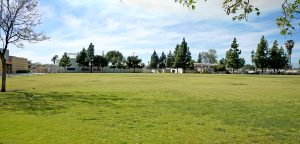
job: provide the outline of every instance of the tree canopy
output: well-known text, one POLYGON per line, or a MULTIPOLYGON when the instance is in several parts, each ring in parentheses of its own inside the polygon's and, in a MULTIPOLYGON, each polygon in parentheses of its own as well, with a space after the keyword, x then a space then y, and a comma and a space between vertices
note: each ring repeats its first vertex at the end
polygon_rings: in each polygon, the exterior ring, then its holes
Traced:
POLYGON ((239 48, 238 50, 239 44, 237 42, 236 38, 234 38, 233 43, 232 41, 231 47, 226 53, 226 67, 228 68, 232 68, 234 73, 235 68, 236 69, 238 69, 244 66, 245 62, 244 58, 240 58, 239 55, 241 54, 241 50, 239 48))
MULTIPOLYGON (((276 19, 276 23, 279 29, 281 34, 286 35, 286 34, 291 35, 295 32, 296 29, 299 29, 300 25, 300 0, 284 0, 281 7, 282 15, 280 16, 276 19)), ((253 0, 223 0, 223 5, 222 7, 227 15, 233 15, 232 19, 235 20, 245 20, 247 21, 250 14, 254 13, 259 16, 261 14, 260 9, 253 4, 253 0)), ((175 2, 178 2, 189 8, 195 9, 196 7, 196 3, 200 0, 175 0, 175 2)))

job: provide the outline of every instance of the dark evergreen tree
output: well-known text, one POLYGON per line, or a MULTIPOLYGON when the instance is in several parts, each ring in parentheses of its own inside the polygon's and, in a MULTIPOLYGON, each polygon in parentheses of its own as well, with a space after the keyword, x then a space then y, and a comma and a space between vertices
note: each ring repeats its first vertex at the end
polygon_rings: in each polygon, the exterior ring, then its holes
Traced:
POLYGON ((159 59, 159 68, 166 68, 166 56, 164 52, 163 51, 159 59))
POLYGON ((89 63, 90 69, 91 74, 93 71, 93 67, 94 53, 94 46, 91 42, 87 50, 87 59, 89 63))
POLYGON ((167 68, 171 68, 172 67, 174 62, 174 58, 170 50, 168 56, 167 54, 166 62, 166 66, 167 68))
POLYGON ((219 62, 217 66, 214 67, 214 71, 217 72, 222 72, 226 71, 226 61, 223 57, 219 62))
POLYGON ((241 53, 241 51, 239 48, 238 50, 239 44, 237 44, 237 41, 235 37, 232 44, 231 43, 231 48, 226 53, 226 67, 228 68, 232 68, 233 70, 233 74, 235 69, 238 69, 244 66, 245 62, 245 60, 244 59, 239 57, 241 53))
POLYGON ((202 63, 202 54, 200 53, 199 52, 198 57, 197 63, 202 63))
POLYGON ((259 44, 258 43, 257 49, 255 53, 253 61, 254 61, 255 65, 257 68, 261 68, 262 72, 262 74, 264 73, 264 69, 268 67, 269 65, 269 56, 268 43, 266 39, 265 39, 263 35, 262 37, 259 44))
POLYGON ((288 61, 289 61, 287 56, 284 52, 283 48, 281 46, 280 50, 278 47, 278 43, 277 40, 276 40, 273 45, 271 49, 270 50, 269 65, 273 70, 275 75, 277 69, 277 71, 280 69, 284 68, 288 65, 288 61))
POLYGON ((76 57, 76 61, 78 64, 78 66, 82 67, 83 72, 84 71, 86 66, 87 68, 89 66, 89 62, 87 56, 87 52, 84 47, 77 55, 76 57))
POLYGON ((155 50, 154 49, 153 55, 152 53, 150 64, 150 68, 154 69, 158 68, 159 60, 158 56, 155 50))
POLYGON ((60 60, 59 65, 59 66, 64 67, 65 73, 67 69, 67 67, 71 66, 70 59, 70 58, 67 54, 66 52, 65 52, 60 60))

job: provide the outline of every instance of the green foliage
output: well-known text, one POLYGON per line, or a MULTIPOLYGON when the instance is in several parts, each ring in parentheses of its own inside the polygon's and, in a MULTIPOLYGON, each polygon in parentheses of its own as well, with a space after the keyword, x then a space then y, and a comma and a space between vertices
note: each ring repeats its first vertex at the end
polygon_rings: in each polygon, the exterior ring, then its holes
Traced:
POLYGON ((92 74, 93 70, 92 67, 93 67, 94 53, 94 46, 91 42, 87 50, 87 59, 89 63, 90 67, 90 71, 92 74))
POLYGON ((177 45, 174 52, 174 60, 173 67, 177 68, 181 68, 185 69, 194 67, 193 66, 193 62, 194 63, 192 60, 191 53, 190 53, 188 45, 186 41, 185 42, 185 38, 184 37, 182 42, 181 45, 177 45))
POLYGON ((70 59, 70 58, 67 54, 66 52, 65 52, 60 60, 59 65, 59 66, 64 67, 66 73, 66 68, 70 66, 71 66, 70 59))
POLYGON ((119 61, 117 60, 122 58, 123 60, 123 56, 121 52, 113 50, 114 51, 111 51, 107 52, 106 57, 109 62, 110 64, 111 62, 111 65, 115 66, 118 62, 119 61))
MULTIPOLYGON (((284 0, 281 7, 282 9, 282 16, 276 19, 276 23, 282 35, 291 35, 296 32, 294 31, 300 27, 300 22, 299 18, 300 14, 300 0, 295 0, 287 1, 289 0, 284 0)), ((255 12, 258 17, 261 14, 260 9, 251 3, 250 0, 223 0, 223 6, 222 6, 227 15, 233 15, 232 19, 235 21, 236 20, 245 20, 247 21, 250 14, 255 12)), ((197 0, 175 0, 175 2, 178 2, 189 8, 195 9, 197 0)))
POLYGON ((166 66, 167 68, 171 68, 173 66, 174 62, 174 57, 171 52, 170 50, 168 56, 167 54, 166 62, 166 66))
POLYGON ((159 59, 159 68, 166 68, 166 56, 164 52, 163 51, 159 59))
POLYGON ((274 70, 274 74, 276 69, 278 71, 280 69, 286 68, 286 67, 288 64, 288 58, 284 51, 284 50, 281 46, 280 50, 278 47, 278 43, 279 42, 275 41, 271 49, 270 48, 269 59, 269 66, 274 70))
POLYGON ((278 18, 277 19, 277 25, 280 29, 282 31, 280 31, 282 35, 292 35, 296 29, 297 28, 299 28, 300 24, 299 15, 300 17, 300 2, 299 0, 289 1, 285 0, 283 4, 282 5, 282 16, 278 18))
POLYGON ((198 55, 197 63, 202 63, 202 54, 200 52, 198 55))
POLYGON ((258 43, 257 49, 254 56, 253 60, 255 64, 255 65, 257 68, 261 68, 262 69, 262 73, 265 71, 263 70, 269 66, 269 56, 268 43, 266 39, 265 39, 263 35, 262 37, 259 44, 258 43))
POLYGON ((94 58, 94 61, 93 62, 94 66, 97 66, 99 70, 99 66, 100 67, 102 68, 102 72, 103 72, 103 67, 108 66, 108 61, 105 57, 100 55, 96 55, 94 58))
POLYGON ((158 56, 155 50, 154 49, 153 55, 152 53, 150 64, 150 68, 156 69, 157 67, 158 69, 159 60, 158 56))
POLYGON ((84 48, 77 54, 76 59, 76 61, 80 67, 82 67, 84 69, 89 66, 89 63, 86 49, 84 48))
POLYGON ((219 62, 217 66, 214 67, 214 71, 217 72, 225 72, 226 70, 226 61, 223 57, 219 62))
POLYGON ((133 68, 135 73, 135 68, 137 68, 144 67, 144 66, 141 62, 143 61, 137 57, 139 56, 128 56, 127 59, 126 63, 129 68, 133 68))
POLYGON ((239 44, 237 44, 237 41, 235 37, 232 44, 231 43, 231 48, 226 53, 226 67, 229 68, 238 69, 244 66, 245 62, 244 58, 240 58, 239 55, 241 54, 241 50, 239 48, 238 50, 239 44))

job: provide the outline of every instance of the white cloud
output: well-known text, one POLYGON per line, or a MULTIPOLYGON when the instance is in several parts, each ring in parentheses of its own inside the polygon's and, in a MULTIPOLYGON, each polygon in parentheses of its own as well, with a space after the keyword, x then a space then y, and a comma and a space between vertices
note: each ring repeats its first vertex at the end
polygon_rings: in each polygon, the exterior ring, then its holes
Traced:
MULTIPOLYGON (((12 49, 13 55, 28 57, 34 61, 39 61, 43 63, 51 63, 50 59, 53 55, 57 54, 61 56, 64 52, 69 52, 76 53, 84 47, 88 46, 91 41, 96 45, 96 53, 101 55, 102 51, 117 50, 121 51, 125 56, 134 54, 143 56, 143 61, 147 62, 153 50, 157 50, 160 54, 163 50, 167 54, 169 50, 173 50, 176 44, 181 42, 183 36, 185 36, 189 44, 195 60, 198 52, 213 48, 217 49, 219 57, 223 56, 228 49, 234 37, 237 37, 244 56, 247 56, 248 63, 251 50, 255 49, 262 34, 267 36, 276 34, 277 29, 270 26, 270 20, 263 23, 253 22, 241 22, 233 23, 230 16, 227 16, 222 9, 222 2, 218 0, 201 1, 197 6, 197 10, 193 11, 183 7, 172 0, 124 0, 121 2, 118 0, 61 0, 60 3, 64 7, 62 8, 56 4, 46 6, 41 2, 42 7, 40 7, 43 17, 48 20, 43 22, 44 27, 49 27, 47 32, 51 39, 47 41, 32 45, 26 45, 26 49, 12 49), (52 26, 47 25, 48 22, 53 20, 58 21, 55 24, 56 28, 51 29, 52 26), (240 26, 238 29, 234 26, 240 26)), ((254 2, 259 6, 264 14, 276 10, 280 9, 280 1, 273 1, 267 0, 263 1, 255 0, 254 2)))

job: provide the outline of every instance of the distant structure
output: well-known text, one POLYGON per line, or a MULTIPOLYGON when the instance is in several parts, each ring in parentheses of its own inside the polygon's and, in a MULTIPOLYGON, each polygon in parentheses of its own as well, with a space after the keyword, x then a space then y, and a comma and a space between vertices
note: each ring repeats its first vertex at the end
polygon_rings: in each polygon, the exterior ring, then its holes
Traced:
MULTIPOLYGON (((14 56, 9 56, 9 51, 7 50, 5 54, 5 57, 7 61, 6 63, 7 67, 7 73, 9 74, 13 74, 18 73, 22 71, 27 71, 28 67, 28 60, 25 58, 18 57, 14 56)), ((2 63, 0 63, 0 75, 2 75, 2 63)), ((3 50, 1 49, 0 49, 1 51, 3 50)))

